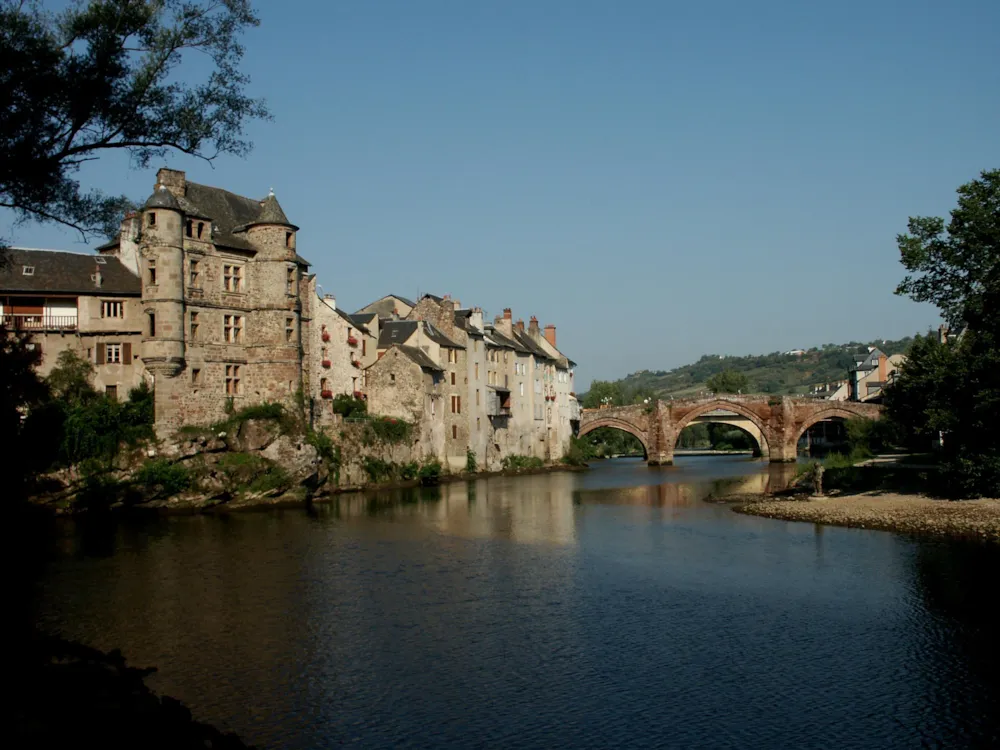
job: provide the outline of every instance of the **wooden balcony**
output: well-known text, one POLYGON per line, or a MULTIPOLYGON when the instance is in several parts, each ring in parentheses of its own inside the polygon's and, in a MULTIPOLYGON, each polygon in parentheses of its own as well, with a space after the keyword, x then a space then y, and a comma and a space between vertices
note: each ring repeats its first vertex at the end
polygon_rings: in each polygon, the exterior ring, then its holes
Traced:
POLYGON ((4 313, 0 319, 7 330, 20 331, 39 332, 46 331, 76 331, 78 326, 78 318, 74 316, 55 316, 38 314, 4 313))

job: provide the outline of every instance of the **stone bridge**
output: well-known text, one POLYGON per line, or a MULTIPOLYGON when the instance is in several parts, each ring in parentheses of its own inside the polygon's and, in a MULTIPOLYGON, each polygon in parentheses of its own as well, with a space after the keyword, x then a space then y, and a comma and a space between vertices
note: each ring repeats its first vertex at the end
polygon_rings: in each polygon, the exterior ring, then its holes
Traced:
POLYGON ((649 404, 583 410, 578 432, 582 436, 602 426, 625 431, 637 437, 642 444, 650 465, 668 465, 673 463, 674 449, 681 431, 696 421, 716 421, 743 426, 740 421, 744 420, 754 427, 747 430, 760 444, 760 452, 776 463, 796 461, 798 441, 808 428, 819 422, 833 418, 878 418, 881 410, 877 405, 862 403, 761 395, 719 395, 707 398, 658 401, 649 404))

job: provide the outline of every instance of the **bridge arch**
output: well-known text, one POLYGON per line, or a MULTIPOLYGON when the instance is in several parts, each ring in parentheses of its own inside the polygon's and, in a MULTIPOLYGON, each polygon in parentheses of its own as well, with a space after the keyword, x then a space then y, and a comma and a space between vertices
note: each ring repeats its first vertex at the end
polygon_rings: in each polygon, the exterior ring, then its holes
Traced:
POLYGON ((822 409, 811 414, 800 423, 796 424, 792 432, 790 444, 795 446, 808 429, 820 422, 832 419, 840 418, 844 420, 862 418, 872 418, 867 415, 864 415, 843 406, 830 406, 830 407, 822 409))
POLYGON ((579 438, 599 428, 604 427, 620 430, 630 434, 637 438, 642 446, 644 454, 644 458, 649 459, 649 451, 648 436, 646 430, 632 423, 622 419, 611 417, 603 417, 581 425, 579 433, 579 438))
MULTIPOLYGON (((675 445, 683 429, 708 412, 719 410, 727 411, 745 418, 757 428, 761 436, 762 443, 759 447, 764 454, 769 453, 772 441, 772 436, 766 424, 755 412, 738 402, 717 398, 699 405, 684 415, 674 426, 674 434, 670 437, 671 446, 675 445)), ((723 419, 719 419, 721 423, 726 423, 723 419)))

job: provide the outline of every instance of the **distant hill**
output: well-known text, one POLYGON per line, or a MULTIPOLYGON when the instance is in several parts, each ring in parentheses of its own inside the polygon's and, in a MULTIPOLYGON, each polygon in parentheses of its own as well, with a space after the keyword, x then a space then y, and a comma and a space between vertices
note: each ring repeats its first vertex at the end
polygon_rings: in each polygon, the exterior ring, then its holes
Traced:
MULTIPOLYGON (((706 389, 705 382, 709 377, 725 370, 733 370, 743 373, 749 379, 752 391, 785 395, 806 394, 815 386, 847 379, 848 369, 854 365, 855 354, 866 353, 869 346, 879 347, 886 355, 907 352, 913 341, 913 336, 896 341, 880 340, 864 343, 830 344, 806 350, 799 354, 776 352, 770 354, 739 357, 713 354, 702 356, 697 362, 667 371, 655 371, 645 370, 630 374, 616 382, 624 394, 650 394, 660 397, 671 396, 675 398, 694 396, 706 389)), ((635 398, 627 397, 625 401, 632 402, 635 398)))

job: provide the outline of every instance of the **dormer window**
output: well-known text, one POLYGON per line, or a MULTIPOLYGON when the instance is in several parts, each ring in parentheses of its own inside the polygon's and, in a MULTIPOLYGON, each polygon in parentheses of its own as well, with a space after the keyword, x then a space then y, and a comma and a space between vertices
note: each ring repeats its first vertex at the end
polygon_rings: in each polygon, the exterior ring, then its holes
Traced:
POLYGON ((193 235, 193 220, 187 220, 185 227, 185 233, 187 237, 191 238, 193 235))
POLYGON ((25 265, 22 270, 23 276, 33 276, 35 270, 34 266, 29 266, 25 265))

